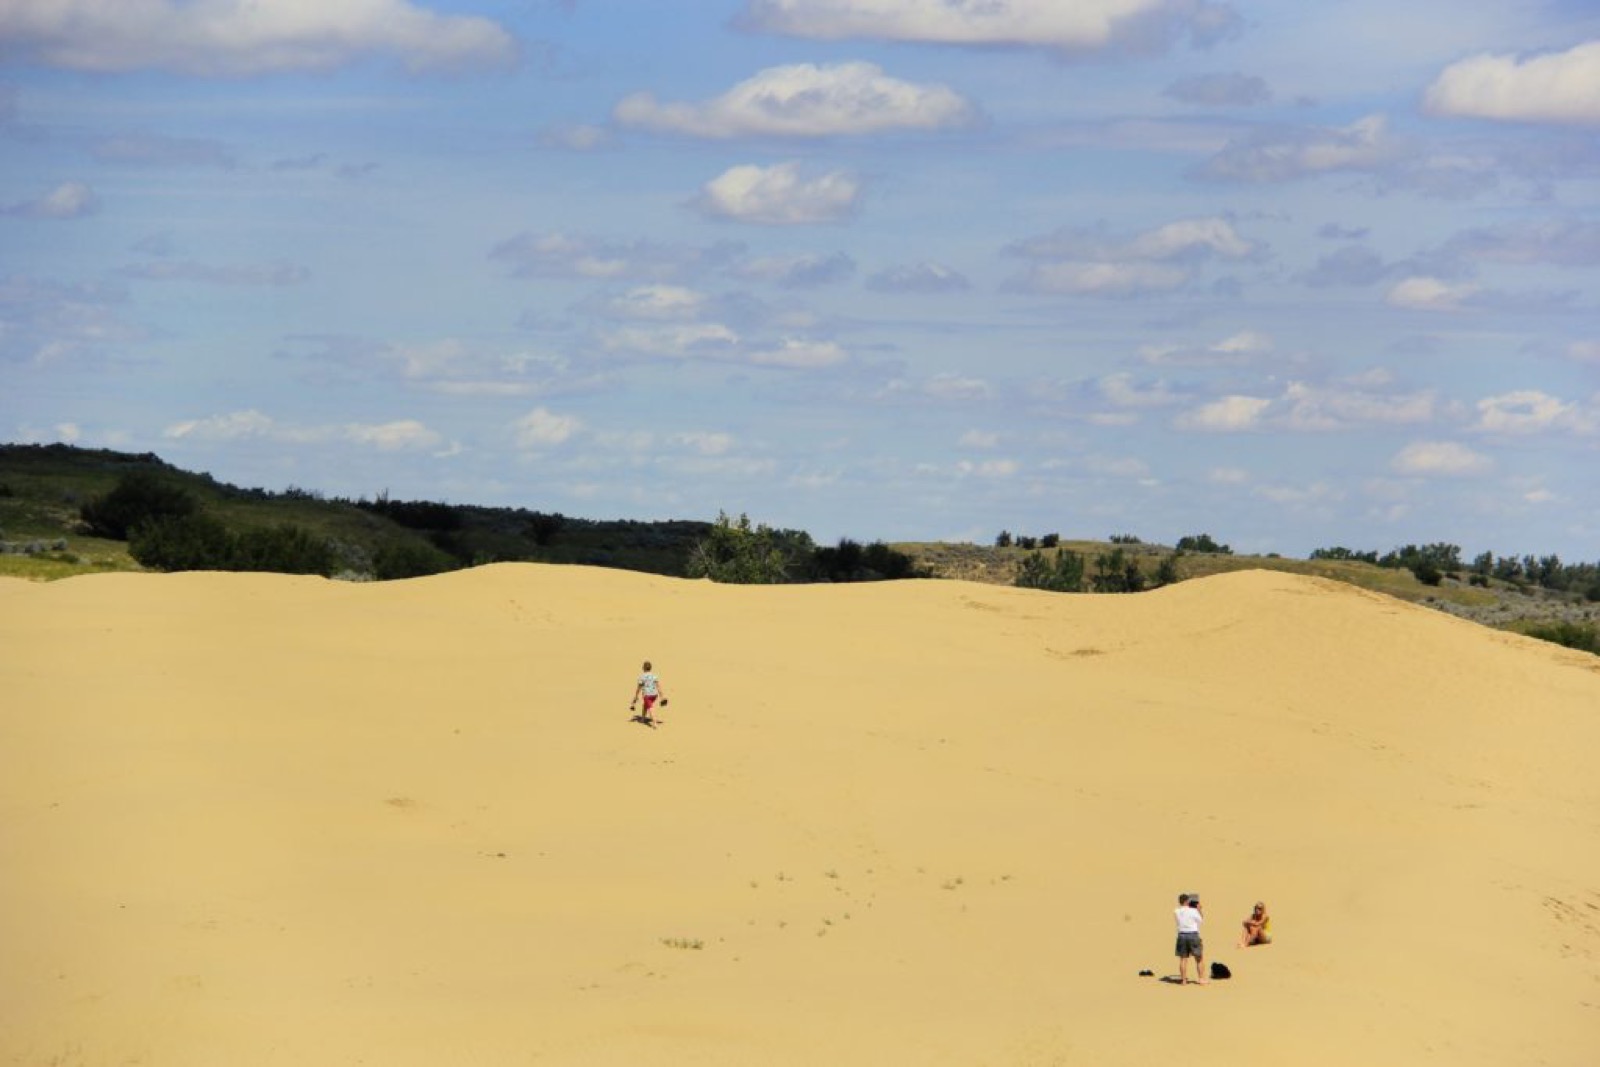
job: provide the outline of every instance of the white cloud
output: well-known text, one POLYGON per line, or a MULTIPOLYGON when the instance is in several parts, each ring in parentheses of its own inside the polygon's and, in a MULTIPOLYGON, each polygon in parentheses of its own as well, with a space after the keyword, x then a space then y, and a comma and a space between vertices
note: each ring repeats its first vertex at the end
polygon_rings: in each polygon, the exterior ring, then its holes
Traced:
POLYGON ((743 253, 743 246, 732 242, 720 242, 705 246, 668 245, 645 241, 612 241, 588 235, 557 232, 523 233, 502 242, 491 249, 490 258, 511 264, 516 277, 565 278, 594 280, 633 279, 664 281, 719 267, 743 253))
POLYGON ((1288 428, 1298 430, 1331 430, 1371 424, 1402 425, 1427 423, 1436 419, 1438 404, 1436 394, 1430 391, 1409 394, 1387 395, 1360 388, 1323 387, 1292 381, 1286 389, 1284 398, 1289 409, 1283 421, 1288 428))
POLYGON ((728 326, 718 323, 687 323, 645 327, 630 327, 608 332, 602 336, 602 342, 611 350, 647 355, 680 358, 733 358, 740 342, 740 336, 728 326))
POLYGON ((998 446, 1001 437, 998 433, 976 430, 968 430, 958 439, 958 444, 964 447, 990 449, 998 446))
POLYGON ((1257 254, 1257 246, 1240 236, 1229 221, 1218 216, 1179 220, 1127 237, 1113 237, 1099 230, 1065 228, 1012 244, 1006 253, 1034 261, 1025 274, 1011 283, 1012 288, 1041 293, 1119 297, 1171 291, 1185 287, 1197 277, 1197 265, 1211 259, 1242 260, 1257 254))
POLYGON ((1250 479, 1249 473, 1241 468, 1225 467, 1214 467, 1207 472, 1207 480, 1213 483, 1223 485, 1238 485, 1247 483, 1250 479))
POLYGON ((848 352, 835 342, 786 338, 775 348, 753 352, 750 356, 751 362, 762 365, 796 368, 815 368, 837 365, 849 359, 848 352))
POLYGON ((507 65, 515 60, 518 48, 509 33, 493 21, 479 17, 438 14, 404 0, 365 0, 336 3, 285 2, 263 3, 250 0, 12 0, 0 4, 0 39, 11 50, 52 66, 94 73, 157 69, 204 76, 246 76, 292 71, 333 69, 372 55, 396 56, 411 70, 469 70, 507 65))
POLYGON ((770 225, 789 225, 834 222, 848 217, 855 209, 861 190, 859 181, 848 172, 835 171, 808 178, 802 176, 798 163, 788 162, 767 167, 744 165, 733 167, 706 184, 695 204, 707 216, 741 222, 770 225))
POLYGON ((685 287, 659 284, 637 287, 599 301, 599 310, 608 317, 623 320, 646 321, 671 321, 692 320, 698 318, 707 306, 708 299, 705 294, 685 287))
POLYGON ((1215 432, 1238 432, 1252 429, 1259 425, 1261 417, 1271 403, 1270 399, 1240 395, 1229 395, 1185 413, 1177 418, 1176 425, 1181 429, 1215 432))
POLYGON ((959 272, 941 264, 930 262, 922 262, 914 264, 892 266, 876 273, 866 280, 867 288, 877 292, 931 294, 960 292, 972 288, 969 280, 959 272))
POLYGON ((1168 388, 1165 383, 1159 381, 1147 386, 1141 386, 1135 383, 1131 374, 1120 373, 1101 377, 1096 383, 1101 394, 1111 403, 1124 408, 1139 408, 1167 406, 1177 402, 1180 398, 1168 388))
POLYGON ((1020 467, 1017 461, 1009 459, 999 459, 976 462, 968 461, 957 462, 956 469, 960 475, 986 478, 1008 478, 1016 474, 1020 467))
POLYGON ((928 396, 943 400, 976 400, 989 398, 992 391, 991 386, 984 380, 947 372, 935 375, 923 385, 922 392, 928 396))
POLYGON ((855 261, 842 251, 829 255, 810 255, 757 257, 742 262, 733 267, 729 272, 738 277, 772 283, 785 288, 810 288, 842 280, 855 272, 855 261))
POLYGON ((0 215, 46 219, 77 219, 93 214, 99 209, 98 198, 90 186, 80 182, 69 182, 58 186, 38 199, 19 202, 0 209, 0 215))
POLYGON ((354 423, 305 426, 281 423, 258 411, 253 409, 171 424, 162 433, 169 439, 214 442, 263 440, 300 445, 324 445, 332 442, 343 441, 384 451, 399 451, 435 448, 443 443, 443 436, 417 420, 399 420, 378 424, 354 423))
POLYGON ((749 0, 739 22, 747 28, 823 40, 862 38, 969 46, 1031 46, 1083 53, 1121 46, 1147 48, 1164 44, 1171 38, 1185 32, 1202 45, 1233 32, 1238 18, 1228 5, 1175 0, 879 0, 749 0))
POLYGON ((1389 135, 1386 117, 1374 114, 1341 128, 1314 127, 1264 130, 1228 144, 1200 167, 1197 176, 1215 180, 1257 183, 1280 182, 1331 172, 1372 170, 1397 159, 1400 150, 1389 135))
POLYGON ((1252 355, 1270 351, 1273 346, 1272 338, 1258 331, 1243 330, 1209 346, 1210 351, 1223 355, 1252 355))
POLYGON ((913 84, 886 76, 875 64, 858 62, 824 66, 801 64, 769 68, 711 100, 700 103, 659 103, 651 93, 634 94, 617 103, 613 117, 622 125, 712 139, 754 136, 815 137, 869 134, 908 129, 933 130, 965 125, 973 120, 976 112, 968 102, 945 86, 913 84))
POLYGON ((1525 57, 1503 54, 1482 54, 1458 62, 1445 69, 1425 93, 1425 107, 1433 114, 1525 122, 1600 123, 1600 41, 1589 41, 1562 52, 1525 57))
POLYGON ((1586 420, 1576 405, 1536 390, 1519 390, 1479 400, 1476 406, 1480 415, 1473 428, 1486 433, 1524 435, 1563 429, 1583 430, 1592 428, 1591 420, 1586 420))
POLYGON ((1437 278, 1422 276, 1413 276, 1401 280, 1392 287, 1386 296, 1386 302, 1392 306, 1414 310, 1433 311, 1455 311, 1478 292, 1478 286, 1468 283, 1450 283, 1437 278))
POLYGON ((416 420, 402 420, 381 424, 348 424, 343 429, 343 436, 354 443, 372 446, 384 451, 394 451, 433 448, 444 442, 442 436, 416 420))
POLYGON ((668 440, 673 444, 684 447, 704 456, 719 456, 727 454, 733 446, 734 440, 732 436, 726 433, 718 432, 692 431, 672 435, 668 440))
POLYGON ((1463 445, 1453 442, 1425 441, 1409 444, 1391 459, 1391 468, 1402 474, 1417 476, 1443 475, 1448 476, 1467 476, 1485 473, 1493 466, 1489 458, 1463 445))
POLYGON ((590 152, 609 146, 614 138, 611 130, 607 127, 587 124, 562 124, 558 123, 545 128, 538 137, 539 144, 544 147, 579 152, 590 152))
POLYGON ((514 427, 518 446, 526 449, 530 449, 563 444, 582 428, 582 422, 575 417, 555 414, 543 407, 537 407, 516 422, 514 427))

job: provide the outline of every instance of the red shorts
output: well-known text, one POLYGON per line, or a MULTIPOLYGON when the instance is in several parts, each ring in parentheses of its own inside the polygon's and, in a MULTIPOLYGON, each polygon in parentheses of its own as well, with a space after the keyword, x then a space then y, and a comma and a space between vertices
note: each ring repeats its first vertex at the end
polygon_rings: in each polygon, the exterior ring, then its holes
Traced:
POLYGON ((657 701, 659 695, 642 694, 643 708, 645 712, 650 712, 657 701))

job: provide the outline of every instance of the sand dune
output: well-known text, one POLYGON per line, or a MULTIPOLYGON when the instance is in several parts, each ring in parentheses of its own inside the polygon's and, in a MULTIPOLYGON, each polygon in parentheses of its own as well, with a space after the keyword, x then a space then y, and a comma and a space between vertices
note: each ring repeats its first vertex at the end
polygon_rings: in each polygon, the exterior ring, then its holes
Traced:
POLYGON ((1126 597, 1075 597, 960 583, 746 589, 587 569, 509 565, 384 586, 256 575, 103 575, 40 585, 0 579, 0 1064, 290 1065, 623 1064, 1600 1064, 1600 661, 1324 581, 1253 571, 1126 597), (1192 888, 1206 900, 1208 948, 1236 977, 1201 989, 1136 976, 1172 974, 1172 898, 1192 888), (627 700, 644 657, 654 659, 672 701, 657 731, 628 722, 627 700), (1276 945, 1234 950, 1237 925, 1257 897, 1273 908, 1276 945))

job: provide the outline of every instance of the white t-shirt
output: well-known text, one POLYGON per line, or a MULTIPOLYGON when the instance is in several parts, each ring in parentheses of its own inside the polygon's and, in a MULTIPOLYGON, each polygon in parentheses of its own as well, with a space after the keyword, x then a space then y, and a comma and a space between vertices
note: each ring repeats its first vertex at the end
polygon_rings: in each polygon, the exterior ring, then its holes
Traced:
POLYGON ((1176 927, 1178 933, 1199 933, 1203 919, 1202 912, 1187 904, 1175 909, 1176 927))
POLYGON ((659 683, 658 678, 654 673, 644 673, 639 676, 638 684, 643 695, 650 696, 654 696, 658 695, 658 687, 659 683))

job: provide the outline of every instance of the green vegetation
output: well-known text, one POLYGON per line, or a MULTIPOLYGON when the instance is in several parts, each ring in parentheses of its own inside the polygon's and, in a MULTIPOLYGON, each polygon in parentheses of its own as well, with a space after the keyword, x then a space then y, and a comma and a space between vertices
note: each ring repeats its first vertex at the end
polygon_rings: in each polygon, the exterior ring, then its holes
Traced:
POLYGON ((1593 624, 1585 624, 1563 620, 1547 623, 1537 623, 1527 626, 1523 631, 1526 635, 1584 652, 1600 655, 1600 628, 1593 624))

